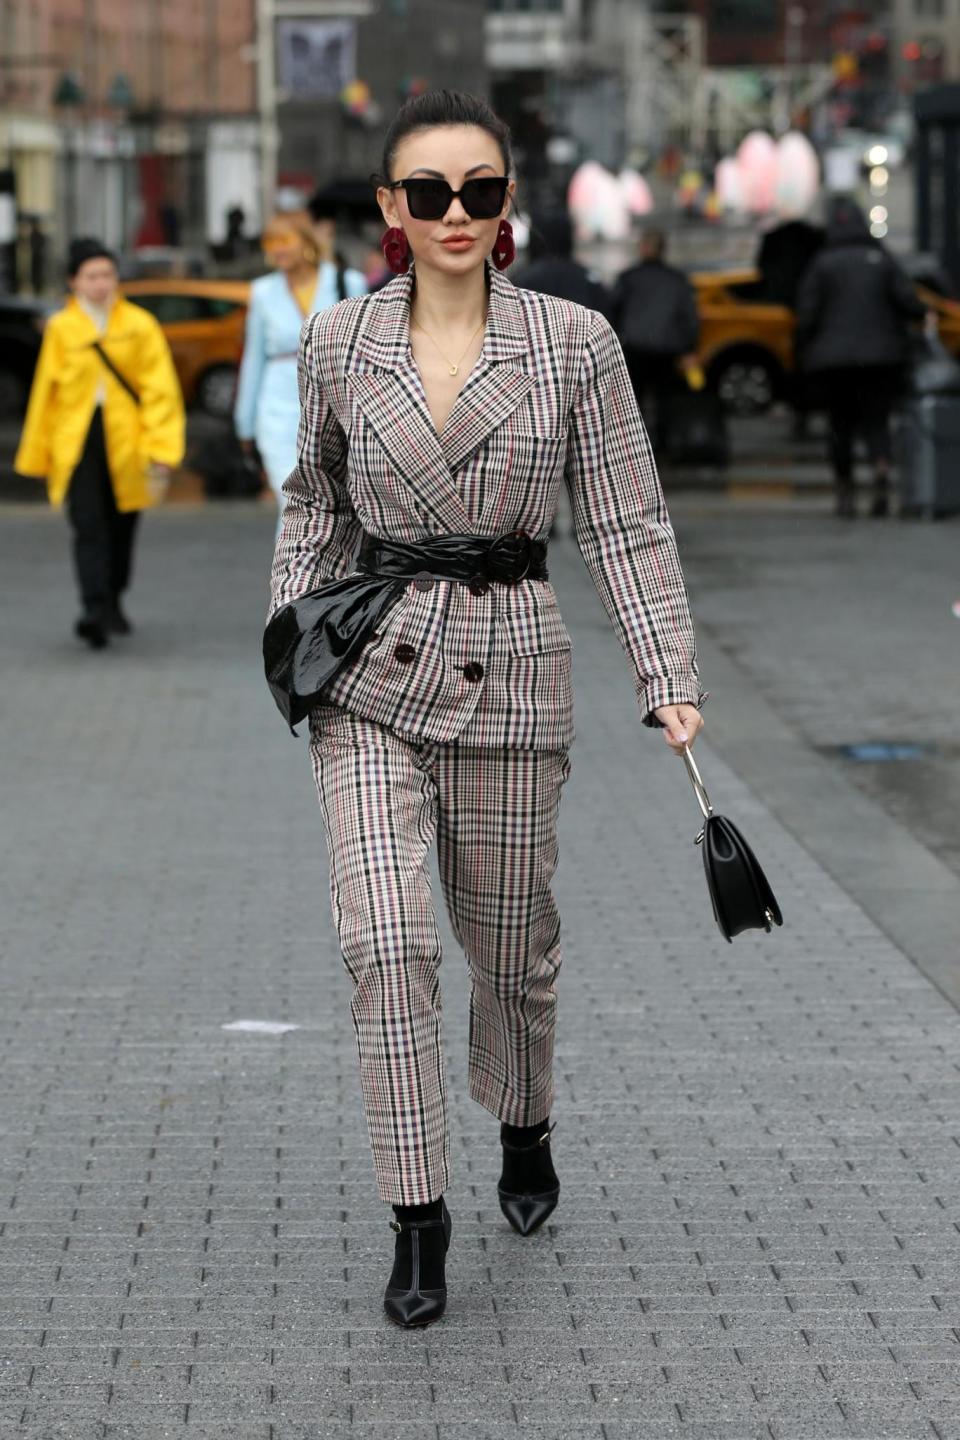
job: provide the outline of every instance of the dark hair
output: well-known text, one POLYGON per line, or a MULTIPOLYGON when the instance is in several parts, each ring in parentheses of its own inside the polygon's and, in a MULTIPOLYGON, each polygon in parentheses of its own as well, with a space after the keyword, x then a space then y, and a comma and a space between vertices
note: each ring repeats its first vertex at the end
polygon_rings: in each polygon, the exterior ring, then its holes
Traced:
POLYGON ((667 246, 667 239, 664 231, 654 228, 644 229, 641 238, 641 243, 643 250, 654 258, 662 260, 666 254, 667 246))
POLYGON ((402 139, 416 131, 447 125, 472 125, 483 129, 498 143, 502 155, 505 174, 510 175, 512 168, 512 158, 509 127, 499 118, 485 101, 469 93, 444 89, 426 92, 405 101, 388 129, 383 148, 381 176, 376 177, 380 183, 387 183, 393 178, 392 171, 396 151, 402 139))
POLYGON ((117 269, 118 263, 116 254, 101 241, 93 237, 82 237, 71 240, 69 246, 66 269, 68 278, 73 279, 83 264, 90 260, 103 258, 109 260, 117 269))
POLYGON ((317 190, 308 198, 305 208, 314 222, 336 221, 338 208, 335 202, 325 196, 322 190, 317 190))

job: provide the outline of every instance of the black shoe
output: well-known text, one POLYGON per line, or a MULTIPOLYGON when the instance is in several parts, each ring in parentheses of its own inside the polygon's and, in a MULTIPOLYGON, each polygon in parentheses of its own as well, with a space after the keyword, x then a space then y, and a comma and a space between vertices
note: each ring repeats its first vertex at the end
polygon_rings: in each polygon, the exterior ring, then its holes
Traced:
POLYGON ((395 1220, 389 1223, 397 1235, 393 1270, 384 1294, 384 1308, 389 1319, 403 1328, 422 1328, 438 1320, 446 1308, 445 1259, 452 1233, 452 1223, 445 1201, 441 1196, 439 1217, 420 1220, 395 1220))
POLYGON ((86 613, 78 619, 75 625, 75 634, 86 642, 92 650, 101 650, 108 645, 109 639, 105 623, 103 618, 100 614, 86 613))
POLYGON ((114 601, 107 609, 104 619, 104 627, 110 634, 127 635, 131 633, 133 627, 120 606, 119 601, 114 601))
POLYGON ((879 493, 875 495, 870 508, 870 518, 887 518, 889 515, 889 497, 885 494, 879 493))
POLYGON ((525 1237, 539 1228, 552 1213, 558 1203, 560 1188, 550 1153, 550 1136, 555 1126, 542 1121, 540 1126, 528 1128, 542 1132, 529 1143, 518 1144, 504 1134, 516 1137, 518 1127, 501 1126, 501 1142, 504 1153, 503 1172, 497 1188, 501 1210, 513 1228, 525 1237))

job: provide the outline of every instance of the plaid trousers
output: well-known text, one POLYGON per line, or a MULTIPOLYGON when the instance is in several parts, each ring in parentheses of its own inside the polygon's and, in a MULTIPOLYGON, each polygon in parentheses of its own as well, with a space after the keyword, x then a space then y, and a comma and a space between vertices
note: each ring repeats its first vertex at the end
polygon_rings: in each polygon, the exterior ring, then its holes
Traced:
POLYGON ((555 983, 561 962, 559 918, 550 887, 557 860, 557 820, 560 792, 570 770, 567 751, 464 746, 409 738, 334 706, 320 706, 311 714, 311 753, 329 849, 333 914, 346 967, 354 986, 351 1006, 359 1054, 362 1091, 380 1199, 397 1204, 425 1204, 447 1190, 450 1178, 445 1067, 441 1043, 440 945, 426 861, 436 839, 442 887, 455 934, 466 955, 470 972, 469 1095, 502 1121, 532 1126, 549 1114, 554 1095, 552 1068, 556 1004, 555 983))

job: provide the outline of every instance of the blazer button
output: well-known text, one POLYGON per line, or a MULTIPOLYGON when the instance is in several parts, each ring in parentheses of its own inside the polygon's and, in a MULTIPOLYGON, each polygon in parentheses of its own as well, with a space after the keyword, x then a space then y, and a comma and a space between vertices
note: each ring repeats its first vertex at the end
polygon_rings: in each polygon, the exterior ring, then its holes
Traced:
POLYGON ((463 673, 466 680, 473 683, 479 682, 484 676, 484 667, 478 662, 469 662, 463 666, 463 673))
POLYGON ((414 588, 420 591, 428 591, 432 589, 434 584, 432 576, 427 572, 419 572, 414 576, 412 581, 414 588))
POLYGON ((417 656, 417 651, 413 646, 407 643, 399 643, 395 648, 394 655, 396 660, 402 664, 409 664, 416 660, 417 656))
POLYGON ((476 596, 481 596, 485 595, 489 592, 490 586, 489 582, 479 575, 474 577, 468 582, 468 587, 471 593, 476 596))

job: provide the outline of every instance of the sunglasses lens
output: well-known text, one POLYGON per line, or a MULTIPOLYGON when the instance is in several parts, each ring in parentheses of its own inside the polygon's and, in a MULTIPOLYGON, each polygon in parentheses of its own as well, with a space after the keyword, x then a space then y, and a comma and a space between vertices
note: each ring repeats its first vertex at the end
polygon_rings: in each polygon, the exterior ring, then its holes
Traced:
POLYGON ((461 199, 465 210, 473 219, 493 219, 502 209, 506 191, 506 181, 494 176, 466 181, 462 189, 461 199))
POLYGON ((452 190, 447 181, 424 179, 406 181, 405 187, 410 214, 412 218, 424 220, 434 220, 442 218, 449 207, 452 197, 452 190))

